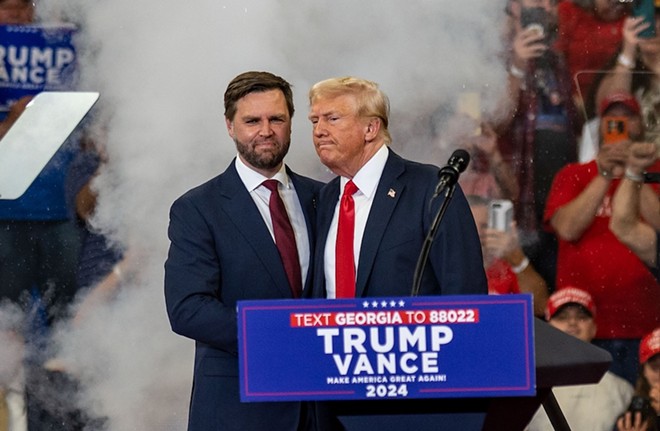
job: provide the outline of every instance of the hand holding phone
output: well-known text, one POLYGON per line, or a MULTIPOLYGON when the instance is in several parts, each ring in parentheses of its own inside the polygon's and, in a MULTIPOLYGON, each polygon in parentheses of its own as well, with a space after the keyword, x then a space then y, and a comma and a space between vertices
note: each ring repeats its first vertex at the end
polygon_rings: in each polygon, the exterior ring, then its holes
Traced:
POLYGON ((510 200, 498 199, 490 202, 488 210, 488 226, 489 228, 505 232, 509 232, 513 217, 513 205, 510 200))
POLYGON ((623 116, 604 116, 601 123, 602 129, 603 144, 613 144, 629 140, 628 123, 628 118, 623 116))
POLYGON ((656 36, 655 17, 655 4, 654 0, 634 0, 633 5, 633 16, 638 17, 643 17, 645 22, 649 24, 647 28, 640 32, 638 36, 641 38, 652 38, 656 36))
POLYGON ((545 36, 548 18, 547 17, 547 13, 543 7, 532 7, 528 8, 526 7, 521 9, 520 23, 522 28, 526 29, 530 28, 535 29, 540 33, 539 36, 545 36))

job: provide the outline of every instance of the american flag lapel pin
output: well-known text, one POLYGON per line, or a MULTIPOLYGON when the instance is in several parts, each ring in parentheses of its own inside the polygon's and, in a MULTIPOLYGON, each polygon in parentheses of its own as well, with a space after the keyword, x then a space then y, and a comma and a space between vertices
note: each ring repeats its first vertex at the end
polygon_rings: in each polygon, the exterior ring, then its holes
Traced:
POLYGON ((396 194, 396 191, 394 189, 390 188, 388 192, 388 196, 391 198, 395 198, 396 194))

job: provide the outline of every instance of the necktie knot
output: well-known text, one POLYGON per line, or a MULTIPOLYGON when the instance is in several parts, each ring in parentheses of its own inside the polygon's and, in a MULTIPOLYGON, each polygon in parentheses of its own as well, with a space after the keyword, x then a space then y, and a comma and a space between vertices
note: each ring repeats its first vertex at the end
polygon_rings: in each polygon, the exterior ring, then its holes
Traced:
POLYGON ((273 179, 268 179, 270 180, 266 180, 261 184, 270 190, 272 192, 277 192, 278 188, 278 181, 273 179))
POLYGON ((343 196, 351 196, 356 193, 359 189, 358 188, 353 182, 354 181, 350 180, 346 183, 344 190, 343 196))

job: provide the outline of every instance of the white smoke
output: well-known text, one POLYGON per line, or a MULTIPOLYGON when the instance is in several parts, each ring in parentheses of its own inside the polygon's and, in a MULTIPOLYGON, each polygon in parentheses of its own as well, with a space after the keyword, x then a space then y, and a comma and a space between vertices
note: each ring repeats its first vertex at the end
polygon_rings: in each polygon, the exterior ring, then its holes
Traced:
POLYGON ((25 358, 24 340, 21 339, 20 335, 24 318, 23 314, 19 308, 13 304, 3 303, 0 306, 0 346, 3 346, 0 350, 0 388, 7 388, 11 385, 21 367, 21 363, 25 358))
POLYGON ((376 81, 391 99, 393 148, 407 158, 443 164, 451 148, 439 147, 435 139, 442 121, 432 115, 451 105, 461 91, 478 91, 484 94, 483 107, 491 109, 505 84, 505 69, 498 58, 504 2, 488 0, 364 0, 196 1, 149 0, 44 0, 38 5, 44 20, 57 14, 80 24, 81 32, 78 42, 82 75, 81 89, 101 92, 98 108, 108 120, 104 137, 109 161, 94 184, 100 196, 94 224, 135 253, 139 268, 117 297, 95 308, 82 323, 59 333, 60 357, 81 381, 87 403, 83 407, 96 416, 108 417, 110 430, 183 430, 191 385, 193 343, 171 333, 166 316, 163 295, 163 265, 169 245, 166 234, 169 206, 179 194, 224 170, 237 151, 225 131, 222 98, 226 85, 235 75, 248 70, 267 70, 283 76, 293 85, 297 110, 289 162, 295 171, 324 180, 329 176, 317 159, 311 144, 311 128, 307 119, 307 90, 314 82, 333 76, 353 75, 376 81))

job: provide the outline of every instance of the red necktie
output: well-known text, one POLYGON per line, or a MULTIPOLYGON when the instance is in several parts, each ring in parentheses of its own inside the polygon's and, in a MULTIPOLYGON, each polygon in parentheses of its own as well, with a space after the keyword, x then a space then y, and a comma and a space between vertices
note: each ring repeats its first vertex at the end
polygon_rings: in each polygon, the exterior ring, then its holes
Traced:
POLYGON ((294 232, 288 216, 283 202, 278 191, 278 181, 270 179, 263 182, 262 184, 271 191, 269 206, 273 227, 276 246, 278 248, 294 299, 300 297, 302 290, 302 280, 300 264, 297 249, 294 232))
POLYGON ((336 298, 355 298, 355 285, 354 238, 355 212, 353 195, 358 189, 351 180, 345 186, 343 195, 340 202, 336 248, 336 262, 335 266, 336 292, 336 298))

